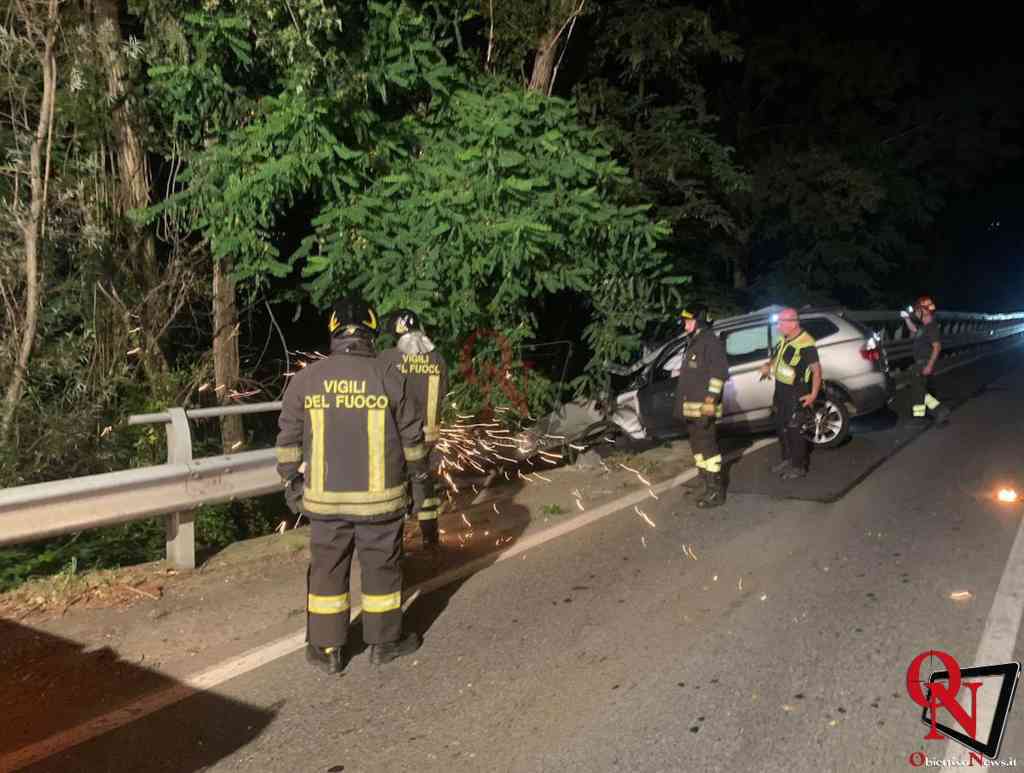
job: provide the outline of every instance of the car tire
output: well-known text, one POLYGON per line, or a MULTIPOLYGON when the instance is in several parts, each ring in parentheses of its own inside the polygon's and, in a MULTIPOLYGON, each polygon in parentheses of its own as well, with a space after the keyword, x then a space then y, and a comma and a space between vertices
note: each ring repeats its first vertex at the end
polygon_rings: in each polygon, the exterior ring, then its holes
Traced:
POLYGON ((814 415, 814 422, 809 426, 805 427, 804 434, 814 448, 831 449, 838 447, 846 441, 850 433, 850 416, 843 400, 834 394, 827 394, 825 398, 816 402, 813 407, 814 415))
POLYGON ((606 421, 599 421, 591 425, 581 432, 566 441, 562 449, 563 458, 569 464, 574 464, 579 456, 581 447, 586 450, 599 443, 607 436, 615 437, 622 431, 614 422, 606 421))

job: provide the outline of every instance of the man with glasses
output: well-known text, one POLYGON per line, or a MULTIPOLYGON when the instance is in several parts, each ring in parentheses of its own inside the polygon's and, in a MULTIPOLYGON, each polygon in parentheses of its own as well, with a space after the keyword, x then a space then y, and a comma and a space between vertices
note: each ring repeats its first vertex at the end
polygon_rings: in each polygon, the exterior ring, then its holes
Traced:
POLYGON ((775 381, 773 408, 783 458, 771 470, 787 480, 805 477, 808 465, 808 442, 803 434, 802 429, 821 390, 822 373, 815 339, 800 327, 798 312, 792 308, 785 308, 774 317, 781 338, 772 355, 772 359, 761 368, 761 379, 773 377, 775 381))

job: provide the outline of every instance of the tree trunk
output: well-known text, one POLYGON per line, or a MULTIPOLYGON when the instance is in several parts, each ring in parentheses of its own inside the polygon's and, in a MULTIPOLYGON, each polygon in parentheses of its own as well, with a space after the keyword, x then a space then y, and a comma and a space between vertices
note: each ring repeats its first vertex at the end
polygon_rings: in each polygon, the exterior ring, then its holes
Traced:
MULTIPOLYGON (((213 294, 214 328, 213 349, 215 377, 219 395, 224 399, 238 385, 240 373, 240 362, 237 329, 239 324, 235 281, 231 278, 232 262, 226 258, 218 261, 214 258, 213 273, 213 294)), ((231 453, 240 449, 245 440, 245 435, 241 416, 226 416, 221 418, 221 433, 224 453, 231 453)))
POLYGON ((541 36, 538 42, 529 85, 529 89, 545 95, 551 95, 560 60, 559 51, 566 46, 574 28, 576 18, 581 14, 586 0, 569 0, 560 0, 556 3, 557 9, 550 21, 549 28, 541 36))
POLYGON ((40 56, 43 80, 43 90, 36 132, 30 150, 29 171, 31 183, 31 197, 28 216, 21 226, 24 251, 24 264, 26 283, 23 324, 21 328, 21 340, 13 373, 6 390, 0 422, 0 444, 6 444, 25 383, 37 328, 41 296, 40 278, 41 246, 50 164, 50 142, 54 119, 57 72, 55 51, 58 16, 58 0, 49 0, 43 46, 40 56))
MULTIPOLYGON (((146 208, 150 202, 150 188, 146 154, 138 135, 131 123, 128 105, 125 99, 125 65, 118 48, 122 39, 119 0, 94 0, 95 27, 98 45, 108 76, 108 93, 114 105, 112 117, 117 144, 116 154, 119 178, 119 211, 123 214, 130 210, 146 208)), ((167 316, 170 312, 169 294, 174 288, 169 288, 164 292, 156 290, 164 280, 157 258, 155 239, 151 231, 140 226, 130 225, 129 250, 132 272, 144 301, 140 310, 143 343, 140 361, 151 382, 169 373, 169 365, 160 345, 160 332, 166 328, 167 316)))
POLYGON ((529 85, 529 89, 545 95, 549 94, 552 84, 552 79, 558 51, 558 35, 559 26, 543 35, 539 42, 535 57, 529 85))

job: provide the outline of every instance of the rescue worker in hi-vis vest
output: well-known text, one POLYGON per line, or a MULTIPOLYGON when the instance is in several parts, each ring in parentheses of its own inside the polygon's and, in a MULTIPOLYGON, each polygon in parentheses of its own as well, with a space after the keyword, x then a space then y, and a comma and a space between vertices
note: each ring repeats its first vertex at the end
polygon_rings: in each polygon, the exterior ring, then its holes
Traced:
POLYGON ((374 310, 359 299, 347 299, 334 304, 330 319, 331 355, 296 372, 284 395, 276 447, 278 471, 285 483, 286 499, 294 512, 302 512, 311 522, 310 545, 311 559, 307 579, 307 662, 331 675, 343 672, 347 661, 345 652, 350 616, 349 579, 353 555, 357 550, 361 569, 361 598, 363 639, 370 647, 370 661, 377 666, 416 651, 420 642, 416 633, 402 633, 402 573, 399 562, 410 475, 418 496, 432 497, 421 422, 415 403, 405 395, 405 378, 393 365, 377 358, 374 343, 380 327, 374 310))
POLYGON ((722 398, 725 382, 728 377, 728 364, 723 344, 711 329, 706 308, 701 306, 680 312, 686 332, 691 335, 681 363, 676 394, 676 415, 684 417, 695 462, 704 486, 696 505, 701 508, 713 508, 725 503, 725 485, 721 467, 722 459, 717 440, 716 420, 722 416, 722 398))
POLYGON ((413 512, 419 523, 424 547, 435 553, 440 549, 438 518, 441 504, 435 471, 438 461, 430 457, 440 437, 440 423, 442 402, 448 390, 448 365, 424 332, 417 314, 413 310, 401 309, 392 315, 391 330, 397 339, 396 346, 381 353, 379 358, 392 364, 405 376, 407 397, 413 401, 423 422, 424 441, 428 451, 429 466, 435 493, 424 499, 413 498, 413 512))
POLYGON ((776 316, 777 327, 781 337, 771 359, 760 369, 762 380, 770 376, 775 379, 773 407, 782 456, 782 460, 771 468, 784 479, 802 478, 806 475, 808 464, 808 442, 802 433, 811 416, 810 411, 820 392, 822 383, 822 373, 815 339, 800 327, 798 312, 792 308, 785 308, 776 316))
POLYGON ((905 323, 913 336, 912 348, 914 360, 910 384, 913 419, 918 423, 926 421, 927 412, 931 411, 934 419, 938 425, 945 425, 948 421, 950 410, 933 395, 930 382, 934 371, 935 364, 941 352, 941 340, 938 323, 934 316, 936 309, 934 302, 930 297, 924 296, 918 299, 910 311, 901 313, 905 323))

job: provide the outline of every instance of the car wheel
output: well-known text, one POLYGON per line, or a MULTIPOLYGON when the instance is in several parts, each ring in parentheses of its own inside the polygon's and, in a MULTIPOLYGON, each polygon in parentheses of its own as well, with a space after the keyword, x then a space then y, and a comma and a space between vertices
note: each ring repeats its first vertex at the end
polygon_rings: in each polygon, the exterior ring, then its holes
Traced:
POLYGON ((849 435, 850 425, 850 417, 845 405, 842 401, 830 395, 814 404, 812 420, 804 428, 804 436, 817 448, 829 449, 837 447, 846 440, 849 435))
POLYGON ((581 432, 566 441, 562 448, 563 458, 570 464, 574 464, 581 450, 585 450, 602 442, 606 436, 614 437, 620 434, 621 430, 615 423, 608 421, 599 421, 589 426, 581 432))

